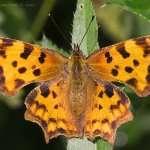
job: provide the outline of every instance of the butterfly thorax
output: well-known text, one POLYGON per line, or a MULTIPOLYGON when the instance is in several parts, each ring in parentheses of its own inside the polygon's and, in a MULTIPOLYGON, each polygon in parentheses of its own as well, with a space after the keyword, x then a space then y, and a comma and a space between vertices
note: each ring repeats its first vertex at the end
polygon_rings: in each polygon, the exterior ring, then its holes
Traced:
POLYGON ((73 111, 75 116, 79 118, 81 117, 84 111, 84 107, 80 107, 83 106, 84 106, 85 102, 85 92, 84 92, 86 80, 85 75, 85 58, 84 58, 82 53, 78 48, 77 50, 73 50, 73 54, 71 58, 70 65, 70 76, 69 80, 71 80, 70 91, 70 100, 71 108, 73 111))
POLYGON ((70 65, 71 69, 71 72, 72 76, 76 81, 79 80, 81 81, 81 78, 85 71, 84 69, 85 63, 85 59, 82 52, 79 48, 78 45, 76 46, 74 46, 74 50, 72 52, 73 56, 72 54, 71 61, 71 67, 70 65))

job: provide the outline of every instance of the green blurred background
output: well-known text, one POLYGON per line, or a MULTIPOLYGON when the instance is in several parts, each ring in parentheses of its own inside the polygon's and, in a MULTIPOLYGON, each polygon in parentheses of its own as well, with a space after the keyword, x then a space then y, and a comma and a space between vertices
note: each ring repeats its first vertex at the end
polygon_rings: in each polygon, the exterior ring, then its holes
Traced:
MULTIPOLYGON (((38 0, 23 0, 25 1, 17 0, 0 0, 0 37, 7 37, 30 42, 33 43, 39 43, 43 45, 51 47, 51 42, 44 42, 43 37, 49 39, 61 49, 63 49, 69 53, 71 46, 67 44, 48 15, 50 12, 57 24, 71 44, 71 37, 73 14, 76 8, 76 0, 38 0)), ((24 100, 27 94, 37 85, 33 84, 27 86, 10 99, 0 94, 0 149, 5 150, 9 149, 20 150, 35 150, 54 149, 61 150, 66 149, 66 143, 64 138, 60 137, 51 140, 50 144, 45 144, 43 133, 40 127, 35 124, 24 120, 24 115, 25 109, 24 100)), ((100 47, 107 46, 130 38, 142 36, 150 34, 150 22, 128 11, 124 10, 121 6, 112 4, 106 5, 106 1, 102 0, 93 0, 94 7, 99 27, 99 38, 98 38, 100 47)), ((117 138, 114 149, 119 150, 142 150, 150 150, 150 96, 146 98, 140 98, 134 94, 132 90, 124 86, 124 88, 131 100, 131 109, 134 115, 134 120, 121 126, 117 133, 117 138)))

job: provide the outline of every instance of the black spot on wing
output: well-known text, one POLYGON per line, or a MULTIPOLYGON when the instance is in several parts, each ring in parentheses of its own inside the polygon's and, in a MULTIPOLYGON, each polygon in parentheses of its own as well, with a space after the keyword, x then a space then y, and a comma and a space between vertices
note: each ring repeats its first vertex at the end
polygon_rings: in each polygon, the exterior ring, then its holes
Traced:
POLYGON ((140 37, 142 38, 136 38, 135 41, 137 45, 146 45, 147 44, 146 39, 145 37, 140 37))
POLYGON ((27 97, 26 100, 29 105, 32 105, 34 102, 36 98, 38 93, 37 90, 33 90, 27 97))
POLYGON ((119 107, 121 103, 121 100, 118 100, 117 103, 118 108, 119 107))
POLYGON ((130 57, 130 54, 126 51, 125 46, 120 46, 122 47, 118 46, 117 51, 121 54, 122 58, 125 58, 123 59, 130 57))
POLYGON ((139 65, 139 61, 135 59, 134 58, 133 63, 135 67, 139 65))
POLYGON ((127 84, 133 86, 133 87, 137 87, 137 80, 134 78, 130 78, 132 79, 128 79, 126 82, 127 84))
POLYGON ((36 69, 36 65, 32 65, 31 69, 36 69))
POLYGON ((100 104, 98 108, 100 109, 99 110, 103 109, 103 108, 100 104))
POLYGON ((93 121, 92 119, 92 124, 94 124, 99 121, 95 119, 93 121))
POLYGON ((15 79, 15 88, 19 88, 20 87, 24 84, 25 84, 25 81, 21 79, 15 79))
POLYGON ((2 39, 2 44, 0 44, 0 49, 3 49, 8 46, 12 46, 14 44, 12 43, 16 41, 12 39, 2 38, 1 41, 2 39))
POLYGON ((45 83, 44 83, 40 85, 40 88, 41 94, 44 98, 48 97, 50 93, 50 89, 49 84, 45 83))
POLYGON ((56 104, 54 107, 54 109, 58 109, 58 105, 56 104))
POLYGON ((113 86, 112 85, 107 83, 105 86, 105 93, 110 99, 114 94, 113 86))
POLYGON ((111 125, 112 129, 116 129, 117 125, 117 121, 115 120, 113 121, 112 121, 111 125))
POLYGON ((42 52, 41 51, 40 57, 38 59, 41 64, 43 64, 45 61, 46 54, 42 52))
POLYGON ((41 70, 39 69, 35 69, 33 72, 34 76, 39 76, 41 74, 41 70))
POLYGON ((107 59, 107 63, 111 63, 112 61, 112 57, 108 57, 107 59))
POLYGON ((127 66, 126 65, 125 70, 127 73, 132 73, 133 70, 134 69, 129 66, 127 66))
POLYGON ((114 68, 119 69, 119 66, 117 65, 114 66, 116 67, 114 68))
POLYGON ((104 95, 103 91, 99 91, 101 92, 98 94, 98 97, 103 98, 103 93, 104 95))
POLYGON ((111 63, 112 61, 112 55, 111 57, 109 52, 107 52, 106 51, 105 56, 107 59, 107 63, 111 63))
POLYGON ((148 45, 149 46, 144 46, 144 52, 143 57, 147 57, 150 53, 150 46, 148 45))
POLYGON ((106 118, 102 120, 102 124, 109 123, 109 120, 106 118))
POLYGON ((2 43, 0 45, 0 56, 2 56, 5 60, 6 56, 6 47, 11 46, 13 46, 13 42, 14 42, 16 41, 12 39, 2 38, 1 37, 2 43))
POLYGON ((25 73, 27 69, 24 67, 22 67, 18 69, 18 72, 21 74, 25 73))
POLYGON ((57 97, 57 93, 56 95, 55 91, 52 91, 52 95, 54 99, 57 97))
POLYGON ((68 122, 64 119, 62 119, 58 120, 65 124, 68 122))
POLYGON ((48 112, 48 110, 47 110, 45 105, 44 104, 40 104, 38 101, 34 101, 34 104, 36 104, 36 110, 41 109, 45 110, 43 111, 46 112, 44 111, 48 112))
POLYGON ((51 123, 49 122, 53 123, 57 123, 56 119, 54 118, 49 118, 49 121, 47 122, 51 123))
POLYGON ((49 111, 47 110, 45 105, 44 104, 40 104, 39 107, 39 108, 44 110, 44 112, 47 111, 45 112, 49 111))
POLYGON ((105 55, 105 57, 110 57, 110 53, 108 52, 106 52, 105 55))
POLYGON ((118 74, 118 70, 114 69, 112 69, 111 72, 113 76, 117 76, 118 74))
POLYGON ((110 105, 110 108, 113 112, 114 109, 118 109, 118 106, 116 105, 110 105))
POLYGON ((6 51, 4 49, 0 49, 0 56, 4 58, 5 60, 6 56, 6 51))
POLYGON ((20 54, 20 57, 24 59, 27 59, 33 50, 34 49, 32 45, 25 43, 24 44, 24 52, 20 54))
POLYGON ((12 64, 12 65, 14 68, 17 67, 17 61, 13 61, 12 64))

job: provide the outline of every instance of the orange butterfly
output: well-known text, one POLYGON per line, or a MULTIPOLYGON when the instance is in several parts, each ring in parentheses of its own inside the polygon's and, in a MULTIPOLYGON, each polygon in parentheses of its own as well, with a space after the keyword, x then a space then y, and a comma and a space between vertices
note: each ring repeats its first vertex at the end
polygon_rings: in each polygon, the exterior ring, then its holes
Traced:
POLYGON ((135 91, 138 95, 143 97, 148 95, 150 91, 150 36, 142 37, 141 38, 133 39, 110 46, 99 50, 90 55, 89 57, 85 58, 77 45, 72 51, 72 56, 69 58, 64 57, 55 51, 50 49, 43 48, 39 46, 11 39, 4 38, 0 38, 0 91, 8 96, 12 96, 20 89, 26 85, 33 82, 41 82, 43 83, 33 90, 27 97, 25 102, 27 109, 25 113, 25 119, 35 122, 41 126, 44 132, 44 133, 47 144, 50 139, 59 135, 64 135, 67 137, 83 137, 84 134, 88 139, 93 139, 96 137, 100 137, 107 140, 112 143, 114 143, 116 130, 122 123, 132 120, 132 114, 129 109, 130 102, 128 96, 114 85, 110 82, 115 81, 123 83, 127 85, 135 91))

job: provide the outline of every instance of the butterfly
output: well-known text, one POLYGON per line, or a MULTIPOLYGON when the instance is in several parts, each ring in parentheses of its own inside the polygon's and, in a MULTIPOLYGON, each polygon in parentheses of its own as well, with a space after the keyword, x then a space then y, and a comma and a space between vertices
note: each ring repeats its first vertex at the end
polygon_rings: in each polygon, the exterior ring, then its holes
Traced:
POLYGON ((63 135, 69 138, 74 137, 82 138, 84 135, 88 138, 92 140, 96 137, 100 137, 114 144, 117 128, 123 123, 132 120, 133 116, 130 110, 130 102, 128 96, 123 91, 112 84, 113 81, 120 82, 130 87, 139 96, 144 97, 148 95, 150 91, 150 36, 143 37, 132 39, 103 48, 96 51, 86 58, 83 54, 78 45, 74 45, 71 57, 68 58, 63 56, 56 51, 13 39, 4 38, 0 38, 0 91, 7 96, 12 96, 19 90, 30 83, 37 82, 41 82, 41 84, 29 93, 25 100, 25 104, 27 109, 25 113, 25 119, 37 123, 43 130, 47 144, 50 139, 56 137, 59 135, 63 135))

